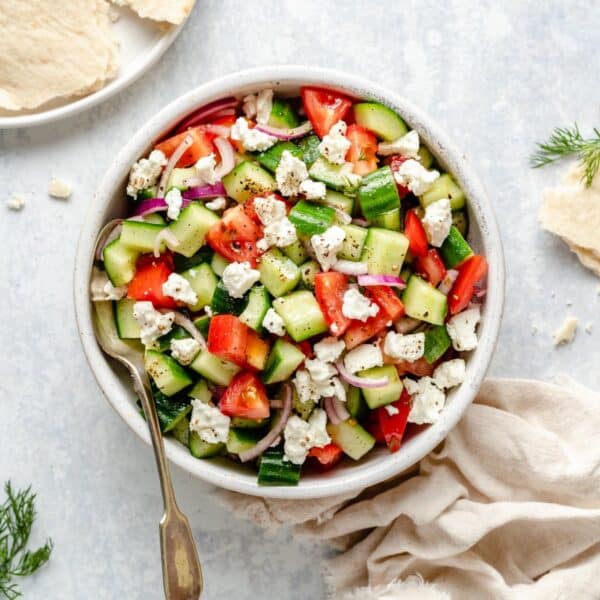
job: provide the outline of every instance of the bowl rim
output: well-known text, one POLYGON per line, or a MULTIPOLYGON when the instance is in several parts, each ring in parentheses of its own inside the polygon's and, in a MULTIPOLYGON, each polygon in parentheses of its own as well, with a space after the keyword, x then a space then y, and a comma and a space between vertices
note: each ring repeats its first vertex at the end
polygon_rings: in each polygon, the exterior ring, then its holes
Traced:
POLYGON ((400 453, 390 454, 366 467, 359 462, 349 468, 308 480, 302 480, 296 487, 260 487, 256 481, 256 475, 242 474, 212 461, 199 461, 175 441, 165 438, 165 447, 168 458, 190 474, 216 486, 232 491, 267 498, 304 499, 324 497, 357 491, 386 480, 407 470, 437 446, 457 423, 473 400, 487 371, 498 336, 503 311, 505 268, 500 232, 487 193, 467 158, 431 118, 405 98, 372 81, 336 70, 296 65, 286 65, 255 68, 228 74, 199 86, 172 101, 143 125, 117 155, 103 177, 89 206, 81 231, 76 253, 74 277, 74 300, 77 325, 85 355, 98 384, 109 403, 135 433, 147 443, 151 444, 148 428, 131 401, 131 396, 124 391, 109 359, 100 350, 93 333, 89 280, 95 236, 106 220, 105 212, 118 183, 122 182, 133 162, 138 159, 151 143, 192 110, 217 98, 248 93, 235 90, 246 88, 260 89, 264 85, 314 85, 343 90, 357 97, 379 100, 396 109, 425 140, 427 144, 461 183, 469 199, 469 209, 480 229, 483 251, 489 262, 488 289, 479 331, 479 345, 467 361, 467 375, 463 384, 453 392, 452 402, 447 404, 439 420, 412 438, 400 453))

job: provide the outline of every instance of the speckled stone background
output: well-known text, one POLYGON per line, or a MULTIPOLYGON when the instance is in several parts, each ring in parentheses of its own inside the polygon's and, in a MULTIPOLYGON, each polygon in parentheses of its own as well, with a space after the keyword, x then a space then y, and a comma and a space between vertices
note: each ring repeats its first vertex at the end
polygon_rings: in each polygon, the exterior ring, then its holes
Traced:
MULTIPOLYGON (((243 68, 270 64, 301 63, 337 68, 372 78, 420 104, 453 136, 475 163, 494 203, 504 239, 508 277, 505 321, 491 371, 494 375, 548 378, 567 371, 582 382, 600 389, 600 296, 596 295, 600 281, 584 270, 561 242, 538 229, 536 216, 543 187, 557 180, 557 171, 531 172, 526 161, 535 141, 546 137, 552 127, 577 120, 584 131, 600 124, 600 6, 589 0, 516 1, 500 2, 489 0, 338 2, 332 0, 270 1, 198 0, 196 10, 178 40, 152 72, 104 105, 70 119, 36 129, 0 132, 0 239, 4 240, 0 260, 0 348, 0 399, 3 419, 0 440, 0 481, 10 477, 18 484, 32 483, 39 494, 37 536, 52 535, 56 546, 50 565, 22 586, 28 599, 161 599, 162 595, 157 528, 161 505, 151 450, 130 432, 102 398, 83 356, 74 324, 71 275, 79 228, 96 183, 117 150, 148 117, 178 95, 211 78, 243 68), (594 326, 590 335, 581 327, 572 346, 553 350, 551 333, 569 313, 594 326), (51 174, 72 180, 76 191, 67 203, 49 199, 44 191, 51 174), (4 209, 4 200, 13 192, 25 192, 29 203, 21 214, 4 209)), ((320 569, 325 551, 312 543, 294 541, 287 532, 269 538, 253 526, 237 522, 214 501, 211 488, 174 469, 174 480, 182 506, 190 516, 203 560, 207 600, 274 598, 297 600, 324 598, 320 569)))

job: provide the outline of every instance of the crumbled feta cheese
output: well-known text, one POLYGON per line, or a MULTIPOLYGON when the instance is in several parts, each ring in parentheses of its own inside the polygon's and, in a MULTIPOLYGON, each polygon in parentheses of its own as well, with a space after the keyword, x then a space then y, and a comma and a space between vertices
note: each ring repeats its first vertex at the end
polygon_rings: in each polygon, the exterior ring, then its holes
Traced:
MULTIPOLYGON (((274 246, 283 248, 297 241, 297 234, 296 229, 292 222, 286 217, 268 225, 264 229, 264 243, 267 247, 274 246)), ((263 244, 260 245, 259 249, 262 249, 263 244)))
POLYGON ((446 389, 454 387, 461 384, 464 381, 466 373, 466 364, 463 359, 457 358, 442 363, 433 371, 433 379, 436 385, 441 389, 446 389))
POLYGON ((578 318, 571 316, 566 318, 560 327, 555 331, 553 335, 554 341, 555 346, 564 344, 568 344, 573 341, 578 324, 578 318))
POLYGON ((324 136, 318 147, 319 153, 333 164, 343 164, 345 161, 345 157, 352 143, 345 137, 347 126, 344 121, 337 121, 331 128, 327 135, 324 136))
POLYGON ((436 247, 440 247, 448 236, 452 223, 452 215, 450 202, 447 198, 443 198, 427 206, 425 211, 425 215, 422 221, 423 226, 426 232, 430 244, 436 247))
POLYGON ((22 210, 26 203, 26 200, 24 196, 20 194, 15 194, 8 199, 6 204, 8 209, 15 211, 19 211, 22 210))
POLYGON ((343 384, 338 377, 333 377, 328 384, 329 389, 327 394, 323 394, 325 395, 337 397, 341 401, 345 403, 347 399, 346 394, 346 389, 343 384))
POLYGON ((349 372, 354 373, 375 367, 383 365, 383 356, 381 350, 378 345, 372 344, 362 344, 347 353, 344 358, 344 366, 349 372))
POLYGON ((286 150, 282 153, 280 161, 276 169, 275 176, 278 188, 283 196, 297 196, 300 192, 300 184, 308 178, 308 173, 306 165, 302 160, 292 155, 289 151, 286 150))
POLYGON ((314 382, 321 383, 328 381, 337 374, 337 370, 330 364, 317 359, 306 359, 304 364, 309 373, 311 378, 314 382))
POLYGON ((250 119, 256 118, 257 123, 262 124, 267 124, 270 118, 274 93, 272 89, 268 88, 262 90, 256 95, 249 95, 243 98, 243 104, 242 108, 247 118, 250 119))
POLYGON ((186 338, 182 339, 172 339, 170 345, 171 356, 181 364, 185 366, 191 364, 201 348, 199 342, 192 338, 186 338))
POLYGON ((296 373, 292 381, 297 391, 299 401, 305 403, 310 401, 317 402, 323 397, 337 396, 342 401, 346 401, 346 391, 337 377, 332 377, 323 381, 317 381, 312 378, 308 370, 304 369, 299 369, 296 373))
POLYGON ((51 197, 59 199, 67 199, 71 196, 72 190, 71 186, 66 182, 56 177, 52 177, 48 185, 48 193, 51 197))
POLYGON ((140 327, 140 332, 141 342, 146 346, 150 346, 155 342, 157 338, 166 334, 171 330, 175 316, 173 312, 163 313, 155 310, 151 302, 147 301, 135 302, 133 309, 133 315, 140 327))
POLYGON ((378 144, 378 154, 384 156, 394 155, 398 154, 408 158, 418 159, 419 155, 418 153, 420 144, 418 134, 414 129, 403 136, 391 142, 382 142, 378 144))
POLYGON ((343 297, 342 312, 345 317, 362 321, 363 322, 367 321, 370 317, 375 316, 379 311, 379 306, 361 293, 358 289, 350 288, 345 292, 343 297))
POLYGON ((258 197, 254 198, 253 203, 254 208, 261 222, 265 227, 286 217, 287 215, 286 205, 283 201, 279 200, 273 196, 269 196, 265 197, 258 197))
POLYGON ((384 350, 385 354, 395 359, 407 360, 411 362, 417 360, 423 356, 425 347, 425 334, 422 332, 404 335, 390 331, 386 336, 384 344, 384 350))
POLYGON ((409 394, 411 395, 412 405, 408 418, 408 422, 417 424, 434 423, 438 418, 445 404, 445 395, 443 391, 438 388, 431 377, 422 377, 417 381, 407 378, 403 380, 404 385, 409 394))
POLYGON ((114 287, 112 283, 108 279, 103 287, 103 291, 105 295, 105 300, 117 301, 123 299, 127 294, 127 286, 114 287))
POLYGON ((180 214, 181 209, 183 202, 181 191, 177 188, 173 188, 168 191, 164 198, 166 203, 168 207, 167 212, 167 217, 172 220, 177 220, 180 214))
POLYGON ((331 440, 326 430, 327 416, 324 410, 316 408, 311 415, 307 422, 296 415, 291 416, 286 425, 284 432, 284 459, 294 464, 303 464, 311 448, 316 447, 321 447, 327 445, 331 440))
POLYGON ((182 276, 176 273, 171 273, 166 281, 162 285, 162 290, 165 295, 185 304, 193 307, 198 301, 197 295, 192 288, 190 282, 182 276))
POLYGON ((395 172, 394 176, 397 183, 407 188, 416 195, 419 196, 425 193, 439 176, 439 172, 435 170, 430 171, 426 169, 417 161, 413 159, 409 159, 401 164, 398 170, 395 172))
POLYGON ((262 323, 262 325, 266 330, 275 335, 282 336, 286 333, 284 322, 280 316, 273 308, 269 308, 264 317, 262 323))
POLYGON ((310 200, 318 200, 326 198, 326 187, 324 183, 311 180, 312 179, 306 179, 300 184, 299 189, 300 193, 304 194, 305 197, 310 200))
POLYGON ((389 404, 385 406, 384 407, 389 416, 393 416, 399 414, 399 409, 394 406, 390 404, 389 404))
POLYGON ((130 197, 135 197, 138 192, 153 185, 157 182, 163 168, 168 162, 164 154, 158 150, 153 150, 150 154, 148 158, 142 158, 133 165, 130 172, 129 180, 126 192, 130 197))
POLYGON ((342 341, 334 337, 328 337, 315 344, 313 348, 316 356, 318 359, 324 362, 335 362, 340 356, 345 349, 345 343, 342 341))
POLYGON ((267 134, 260 131, 255 128, 249 128, 248 122, 243 117, 239 117, 231 128, 231 139, 242 142, 243 147, 249 151, 262 151, 266 150, 272 146, 278 141, 276 137, 267 134))
POLYGON ((210 404, 194 398, 191 403, 193 408, 191 415, 189 427, 191 431, 196 431, 203 442, 212 443, 224 443, 227 441, 230 424, 230 418, 222 413, 218 408, 210 404))
POLYGON ((342 248, 346 234, 344 230, 335 225, 330 227, 322 234, 313 235, 311 238, 311 245, 315 253, 315 255, 323 270, 328 271, 334 265, 337 260, 337 254, 342 248))
POLYGON ((246 261, 242 262, 234 262, 228 265, 225 269, 222 276, 222 282, 227 289, 230 296, 234 298, 242 298, 247 291, 259 280, 260 274, 258 270, 252 269, 249 262, 246 261))
POLYGON ((210 201, 205 203, 205 207, 213 211, 218 211, 222 210, 226 207, 227 203, 226 198, 222 197, 217 197, 210 201))
POLYGON ((201 184, 208 184, 212 185, 219 181, 219 176, 215 173, 216 159, 214 152, 208 155, 201 158, 195 163, 195 166, 197 177, 201 180, 201 184))
POLYGON ((480 310, 479 306, 474 306, 452 317, 446 324, 447 331, 452 341, 453 348, 458 351, 467 351, 475 349, 478 342, 475 329, 480 320, 480 310))
POLYGON ((210 317, 214 315, 213 311, 210 305, 207 305, 203 308, 205 315, 210 317))
POLYGON ((438 286, 439 291, 446 295, 449 293, 459 273, 457 269, 448 269, 445 276, 438 286))
POLYGON ((592 322, 588 322, 585 326, 585 331, 587 334, 591 334, 593 329, 593 324, 592 322))

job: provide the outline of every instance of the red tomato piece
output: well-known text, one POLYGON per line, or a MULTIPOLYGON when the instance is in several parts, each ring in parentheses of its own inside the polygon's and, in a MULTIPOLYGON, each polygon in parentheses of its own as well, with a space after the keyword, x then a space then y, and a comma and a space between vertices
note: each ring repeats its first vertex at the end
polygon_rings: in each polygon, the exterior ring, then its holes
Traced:
POLYGON ((365 427, 369 433, 373 436, 378 444, 385 444, 385 438, 381 429, 377 409, 369 412, 365 423, 365 427))
MULTIPOLYGON (((389 160, 389 165, 393 173, 397 172, 401 164, 409 159, 400 155, 393 155, 389 160)), ((406 187, 396 182, 398 192, 401 199, 405 197, 411 193, 408 187, 406 187)))
POLYGON ((459 273, 448 295, 448 305, 450 314, 453 315, 459 313, 467 307, 473 296, 475 291, 475 285, 485 276, 488 267, 486 259, 480 255, 473 255, 459 267, 459 273))
POLYGON ((404 228, 404 233, 408 239, 410 252, 417 257, 423 257, 427 255, 428 249, 428 243, 427 236, 421 221, 414 210, 410 210, 406 213, 404 228))
POLYGON ((354 164, 353 169, 354 173, 364 176, 376 170, 377 168, 378 159, 376 155, 378 143, 377 137, 373 133, 358 125, 354 124, 347 127, 346 137, 352 143, 346 156, 346 160, 354 164))
POLYGON ((432 284, 436 288, 446 275, 446 269, 439 253, 436 249, 430 248, 425 257, 418 257, 415 262, 416 271, 432 284))
POLYGON ((314 353, 312 344, 310 341, 306 340, 299 342, 295 342, 289 338, 289 342, 296 345, 304 355, 310 359, 314 358, 314 353))
POLYGON ((246 349, 246 366, 260 371, 264 369, 268 356, 270 346, 267 341, 262 339, 256 332, 249 328, 246 349))
POLYGON ((187 135, 192 136, 193 142, 191 146, 186 150, 175 166, 178 167, 188 167, 194 164, 197 160, 214 152, 214 147, 212 141, 215 136, 204 131, 200 128, 196 127, 175 135, 157 144, 154 149, 162 151, 167 158, 171 156, 187 135))
POLYGON ((304 110, 314 129, 319 137, 325 136, 336 122, 343 119, 352 105, 351 100, 345 96, 334 91, 320 88, 302 87, 301 94, 304 110))
POLYGON ((316 274, 314 283, 315 291, 315 295, 332 335, 338 337, 344 334, 352 321, 342 314, 343 297, 345 292, 348 288, 348 277, 344 274, 332 271, 322 272, 316 274))
POLYGON ((222 396, 219 402, 219 408, 224 415, 240 417, 251 419, 261 419, 269 417, 270 411, 269 401, 265 387, 255 374, 247 372, 242 372, 234 377, 222 396))
POLYGON ((343 451, 337 445, 330 443, 322 447, 312 447, 307 455, 316 459, 316 465, 321 470, 329 470, 339 462, 343 456, 343 451))
POLYGON ((395 321, 402 317, 405 312, 403 303, 390 286, 370 286, 365 288, 365 294, 371 298, 380 308, 380 311, 388 320, 395 321))
POLYGON ((128 298, 140 301, 151 301, 155 308, 175 308, 179 305, 172 297, 167 296, 163 293, 162 286, 167 280, 174 269, 172 256, 168 253, 156 258, 152 255, 144 255, 139 258, 136 265, 136 272, 133 279, 128 286, 128 298))
POLYGON ((248 334, 249 328, 234 315, 227 314, 213 316, 210 321, 207 344, 209 352, 223 359, 234 363, 240 366, 245 366, 246 362, 246 352, 248 340, 248 334))
POLYGON ((352 349, 375 336, 387 328, 387 324, 390 319, 384 312, 380 310, 377 315, 369 318, 365 323, 358 320, 352 320, 344 336, 344 341, 348 350, 352 349))
POLYGON ((380 429, 386 444, 392 453, 398 451, 400 448, 408 417, 411 407, 410 396, 405 388, 399 400, 390 405, 398 411, 396 414, 390 415, 385 407, 381 407, 376 410, 380 429))

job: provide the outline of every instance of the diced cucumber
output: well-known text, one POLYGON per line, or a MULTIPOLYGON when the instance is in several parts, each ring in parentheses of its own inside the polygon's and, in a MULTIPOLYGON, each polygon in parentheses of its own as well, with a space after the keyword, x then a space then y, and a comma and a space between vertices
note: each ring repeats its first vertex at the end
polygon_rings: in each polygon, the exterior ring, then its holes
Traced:
POLYGON ((248 294, 248 302, 246 307, 239 317, 241 321, 256 331, 261 331, 264 317, 271 305, 271 302, 269 294, 265 287, 261 285, 257 285, 252 287, 248 294))
POLYGON ((183 445, 188 446, 189 444, 189 437, 190 433, 189 428, 189 420, 186 414, 186 416, 179 420, 176 424, 171 430, 173 437, 183 445))
POLYGON ((318 303, 311 291, 303 290, 294 292, 283 297, 273 300, 273 306, 276 311, 283 320, 287 331, 294 340, 298 342, 327 331, 328 327, 318 303))
POLYGON ((212 269, 214 273, 220 277, 222 277, 223 273, 225 269, 230 263, 226 258, 215 252, 210 263, 212 269))
POLYGON ((202 402, 206 403, 210 402, 212 395, 205 380, 200 380, 186 393, 190 397, 199 400, 202 402))
POLYGON ((169 229, 178 241, 178 246, 170 249, 187 257, 191 257, 204 245, 205 237, 210 227, 219 221, 219 217, 213 212, 207 209, 201 204, 197 202, 191 202, 180 214, 178 219, 169 225, 169 229))
POLYGON ((313 289, 314 285, 315 275, 321 271, 320 266, 316 261, 310 260, 305 263, 300 267, 301 279, 303 286, 309 289, 313 289))
POLYGON ((293 386, 292 393, 292 405, 293 409, 302 419, 307 421, 312 413, 317 403, 313 400, 308 400, 305 402, 300 401, 299 397, 296 390, 295 386, 293 386))
POLYGON ((420 145, 418 152, 418 159, 422 166, 427 169, 430 169, 434 161, 433 156, 426 146, 420 145))
POLYGON ((448 309, 446 296, 441 292, 423 279, 416 275, 411 275, 408 281, 407 286, 403 293, 402 298, 406 315, 418 319, 428 322, 435 325, 443 325, 448 309))
POLYGON ((227 175, 222 178, 222 182, 224 186, 228 196, 240 203, 244 202, 255 196, 272 192, 276 189, 276 182, 270 173, 257 164, 249 161, 244 161, 238 165, 227 175))
POLYGON ((217 286, 218 281, 216 276, 208 264, 204 263, 185 271, 181 274, 189 283, 194 292, 197 294, 198 300, 194 306, 190 307, 192 311, 199 311, 205 306, 210 304, 215 290, 217 286))
POLYGON ((316 201, 325 204, 341 211, 352 216, 354 209, 354 199, 339 192, 327 188, 325 199, 316 201))
POLYGON ((353 386, 349 386, 347 393, 346 407, 348 411, 353 418, 358 420, 364 418, 368 410, 360 389, 353 386))
POLYGON ((216 286, 213 293, 210 306, 213 313, 240 315, 246 308, 248 301, 248 293, 241 298, 235 298, 230 295, 228 290, 221 279, 216 286))
POLYGON ((228 361, 223 360, 212 354, 206 350, 202 350, 191 364, 190 368, 210 381, 218 385, 225 386, 229 385, 234 376, 240 369, 238 366, 228 361))
POLYGON ((372 449, 375 444, 375 438, 353 419, 349 419, 336 425, 330 422, 327 426, 327 430, 333 442, 342 449, 345 454, 354 460, 358 460, 368 453, 372 449))
POLYGON ((356 123, 361 126, 371 131, 384 140, 391 141, 398 139, 407 133, 408 129, 404 121, 395 111, 384 105, 373 102, 354 103, 354 114, 356 123))
POLYGON ((310 177, 318 181, 324 182, 326 186, 351 196, 356 195, 357 190, 360 185, 361 178, 353 173, 351 162, 340 165, 334 165, 321 156, 313 164, 309 170, 310 177))
MULTIPOLYGON (((138 191, 136 196, 135 201, 138 202, 142 200, 149 199, 156 197, 157 193, 157 186, 151 186, 138 191)), ((152 222, 151 220, 147 222, 152 222)))
POLYGON ((384 386, 376 388, 367 388, 363 389, 363 396, 367 405, 371 410, 391 403, 399 400, 403 387, 402 382, 394 365, 385 365, 380 367, 375 367, 359 372, 358 376, 362 378, 369 378, 374 379, 388 377, 388 383, 384 386))
POLYGON ((375 274, 398 275, 401 269, 408 249, 409 243, 408 239, 400 232, 374 227, 370 227, 365 242, 361 258, 360 259, 367 262, 369 274, 375 274))
POLYGON ((258 481, 259 485, 278 486, 293 486, 298 484, 300 477, 301 469, 301 465, 296 465, 288 461, 284 460, 284 455, 282 449, 269 449, 262 454, 259 463, 258 481))
POLYGON ((274 297, 278 297, 283 295, 295 288, 300 278, 300 271, 296 264, 289 258, 284 255, 280 250, 273 248, 262 255, 259 267, 260 277, 261 282, 274 297))
POLYGON ((159 390, 153 389, 153 397, 162 433, 166 433, 172 431, 181 421, 186 419, 192 408, 188 398, 184 396, 168 397, 159 390))
MULTIPOLYGON (((164 228, 164 225, 153 224, 140 221, 135 221, 125 220, 122 224, 122 228, 120 236, 121 242, 128 247, 143 253, 149 253, 153 251, 156 237, 164 228)), ((161 245, 160 251, 163 252, 165 248, 164 241, 161 245)))
POLYGON ((271 113, 269 118, 268 125, 274 127, 284 129, 293 129, 299 125, 299 118, 291 102, 287 100, 275 97, 273 99, 271 113))
POLYGON ((114 313, 116 328, 120 339, 140 339, 140 328, 139 324, 133 315, 133 307, 136 302, 136 300, 125 298, 114 302, 114 313))
POLYGON ((452 226, 447 237, 440 248, 440 254, 444 263, 447 268, 453 268, 461 264, 468 258, 473 255, 473 251, 468 243, 464 238, 456 227, 452 226))
POLYGON ((329 228, 333 223, 335 216, 335 210, 329 206, 301 200, 294 205, 289 214, 289 218, 299 233, 305 235, 321 234, 329 228))
POLYGON ((165 189, 177 188, 182 191, 186 190, 190 187, 189 180, 197 177, 197 171, 195 166, 184 168, 174 168, 171 173, 165 189))
POLYGON ((282 155, 284 151, 289 151, 293 156, 301 159, 303 154, 301 149, 292 142, 290 141, 281 141, 264 151, 256 154, 256 160, 264 167, 274 174, 281 160, 282 155))
POLYGON ((137 257, 139 257, 139 252, 126 246, 117 238, 105 246, 103 253, 104 266, 107 274, 111 282, 115 287, 119 287, 128 283, 132 280, 135 274, 137 257))
POLYGON ((358 191, 358 199, 362 212, 367 219, 371 219, 400 207, 400 199, 392 171, 389 166, 385 166, 374 171, 363 177, 361 186, 358 191))
POLYGON ((341 228, 345 231, 346 235, 341 249, 338 253, 338 257, 346 260, 359 261, 362 255, 363 250, 368 231, 367 229, 356 225, 348 224, 350 225, 342 225, 341 228))
POLYGON ((274 344, 269 355, 262 377, 265 384, 271 384, 286 381, 306 358, 304 354, 295 346, 281 339, 277 339, 274 344))
POLYGON ((468 235, 469 227, 469 219, 467 214, 465 210, 457 210, 452 213, 452 223, 458 230, 465 239, 468 235))
POLYGON ((228 437, 226 445, 227 452, 237 455, 254 447, 257 443, 264 435, 261 431, 257 431, 253 429, 235 429, 231 428, 229 431, 228 437))
POLYGON ((145 357, 145 369, 161 392, 167 396, 171 396, 184 389, 193 383, 192 379, 183 367, 175 360, 169 356, 154 350, 147 350, 145 357))
POLYGON ((205 338, 207 337, 210 323, 210 316, 204 315, 199 317, 194 320, 194 324, 198 330, 205 338))
POLYGON ((204 263, 210 264, 214 254, 213 250, 208 246, 203 246, 194 254, 190 257, 185 257, 179 254, 174 254, 173 258, 174 258, 175 271, 179 273, 190 269, 204 263))
POLYGON ((462 189, 449 173, 443 173, 438 179, 434 181, 430 188, 423 195, 418 198, 423 208, 443 198, 447 198, 450 200, 451 210, 457 210, 463 208, 465 204, 465 195, 462 189))
POLYGON ((225 449, 225 443, 209 443, 202 440, 197 431, 191 431, 189 437, 189 449, 191 454, 196 458, 210 458, 222 454, 225 449))
POLYGON ((432 364, 444 355, 451 345, 451 340, 444 325, 439 325, 426 330, 425 335, 424 359, 430 364, 432 364))
POLYGON ((172 340, 185 339, 191 337, 189 333, 186 330, 179 326, 174 326, 168 333, 162 336, 157 339, 155 347, 153 349, 163 352, 170 350, 170 345, 172 340))
POLYGON ((282 249, 283 253, 289 258, 297 265, 303 264, 308 258, 308 254, 305 249, 304 246, 300 240, 297 240, 292 244, 283 248, 282 249))
POLYGON ((401 219, 400 214, 400 209, 396 208, 391 210, 376 217, 372 220, 373 225, 386 229, 397 231, 401 230, 400 229, 400 223, 401 219))
POLYGON ((321 142, 320 138, 316 135, 312 134, 303 138, 297 143, 302 152, 302 158, 309 169, 320 156, 319 146, 321 142))
POLYGON ((231 427, 235 429, 255 429, 262 428, 269 424, 270 418, 256 419, 252 419, 241 417, 231 417, 231 427))

